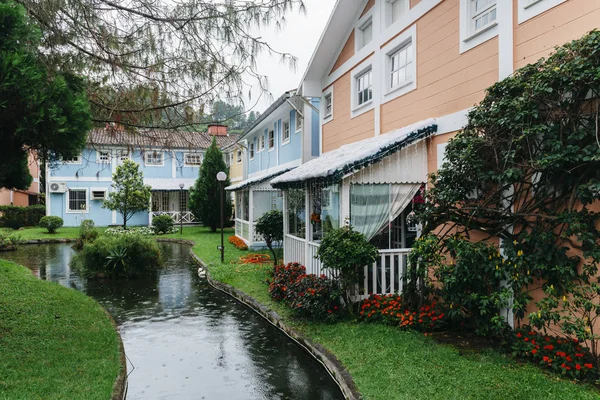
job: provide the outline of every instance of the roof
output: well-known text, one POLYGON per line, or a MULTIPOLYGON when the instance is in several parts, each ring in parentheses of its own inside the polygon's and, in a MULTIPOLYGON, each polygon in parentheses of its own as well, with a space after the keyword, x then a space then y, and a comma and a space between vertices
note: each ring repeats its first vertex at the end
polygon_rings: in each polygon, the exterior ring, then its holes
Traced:
POLYGON ((379 161, 383 158, 394 153, 411 144, 432 134, 437 131, 437 125, 435 119, 428 119, 409 126, 378 136, 342 146, 337 149, 323 154, 319 157, 311 160, 295 169, 281 175, 270 181, 271 186, 281 189, 297 187, 303 187, 305 183, 309 181, 319 184, 330 184, 339 182, 347 175, 379 161))
POLYGON ((175 130, 140 130, 134 133, 128 131, 102 128, 96 128, 91 130, 88 136, 88 144, 93 145, 107 146, 111 145, 118 146, 125 146, 137 148, 144 148, 153 147, 177 149, 207 149, 211 144, 214 136, 220 149, 235 142, 237 137, 232 135, 222 136, 217 135, 213 136, 205 132, 194 132, 175 130))
POLYGON ((259 125, 272 113, 276 110, 290 98, 295 94, 294 90, 290 91, 286 91, 267 108, 245 131, 240 137, 239 139, 241 139, 249 133, 259 125))
POLYGON ((291 170, 296 167, 275 167, 270 169, 264 170, 261 174, 229 186, 224 189, 230 191, 242 190, 250 186, 258 184, 280 175, 291 170))
POLYGON ((178 191, 182 189, 178 186, 182 183, 184 184, 183 190, 189 190, 189 188, 195 184, 196 178, 178 178, 174 179, 170 178, 144 178, 143 180, 145 185, 151 186, 152 190, 178 191))

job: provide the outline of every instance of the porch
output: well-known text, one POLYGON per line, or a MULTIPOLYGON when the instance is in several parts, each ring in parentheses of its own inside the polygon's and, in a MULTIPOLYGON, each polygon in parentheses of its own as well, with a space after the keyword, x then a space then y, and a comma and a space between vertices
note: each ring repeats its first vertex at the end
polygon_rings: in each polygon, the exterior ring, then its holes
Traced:
POLYGON ((149 223, 152 224, 152 218, 161 215, 169 215, 173 220, 175 224, 193 224, 197 222, 193 214, 189 209, 189 190, 152 190, 150 210, 150 216, 149 223))

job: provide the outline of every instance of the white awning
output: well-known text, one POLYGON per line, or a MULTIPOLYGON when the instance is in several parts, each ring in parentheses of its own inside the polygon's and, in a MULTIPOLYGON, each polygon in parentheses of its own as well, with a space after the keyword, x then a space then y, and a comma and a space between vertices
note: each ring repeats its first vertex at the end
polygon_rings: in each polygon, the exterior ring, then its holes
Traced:
POLYGON ((300 186, 306 181, 314 181, 324 183, 332 183, 340 181, 343 177, 375 163, 428 136, 437 131, 436 119, 428 119, 400 129, 378 136, 343 146, 335 150, 323 154, 291 171, 274 178, 270 182, 273 187, 282 188, 300 186))
POLYGON ((232 191, 241 190, 250 186, 258 184, 273 178, 277 176, 292 170, 294 167, 274 167, 263 171, 259 174, 243 181, 229 186, 224 189, 228 191, 232 191))
POLYGON ((196 179, 190 178, 144 178, 144 184, 151 186, 152 190, 164 190, 168 191, 181 190, 179 185, 182 183, 184 184, 183 190, 189 190, 189 188, 195 184, 196 179))

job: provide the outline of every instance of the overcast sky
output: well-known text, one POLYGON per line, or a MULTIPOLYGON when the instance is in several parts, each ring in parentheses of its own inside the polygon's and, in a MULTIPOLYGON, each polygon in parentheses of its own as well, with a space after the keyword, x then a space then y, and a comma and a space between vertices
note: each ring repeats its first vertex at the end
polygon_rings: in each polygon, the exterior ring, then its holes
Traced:
MULTIPOLYGON (((274 29, 265 30, 259 34, 267 40, 274 49, 283 52, 289 52, 298 58, 296 71, 291 70, 288 65, 282 65, 278 58, 264 54, 259 57, 257 64, 260 73, 269 76, 269 88, 274 98, 268 99, 263 95, 253 110, 262 112, 277 98, 286 91, 297 87, 310 59, 335 3, 335 0, 304 0, 307 12, 303 15, 296 12, 287 16, 287 22, 283 29, 278 31, 274 29)), ((246 103, 247 108, 253 107, 259 91, 254 91, 252 100, 246 103)))

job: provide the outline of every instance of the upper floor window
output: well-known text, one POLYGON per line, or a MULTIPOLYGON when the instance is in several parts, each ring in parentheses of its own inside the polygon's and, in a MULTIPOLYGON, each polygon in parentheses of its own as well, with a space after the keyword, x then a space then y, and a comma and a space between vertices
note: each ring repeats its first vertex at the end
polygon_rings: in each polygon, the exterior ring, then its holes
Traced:
POLYGON ((282 144, 289 142, 290 138, 290 123, 288 119, 287 121, 283 121, 282 126, 282 144))
POLYGON ((492 24, 497 21, 497 13, 496 4, 497 0, 471 0, 470 8, 471 26, 472 33, 475 33, 492 24))
POLYGON ((249 156, 251 160, 254 159, 255 151, 255 147, 254 142, 251 142, 249 145, 249 156))
POLYGON ((373 37, 373 23, 372 18, 368 18, 368 20, 359 26, 356 37, 357 43, 357 49, 361 49, 369 43, 370 43, 373 37))
POLYGON ((409 0, 386 0, 384 7, 386 8, 384 13, 386 20, 386 26, 390 25, 401 19, 409 10, 409 0))
POLYGON ((296 132, 300 131, 302 129, 303 119, 300 113, 296 111, 295 114, 295 126, 296 132))
POLYGON ((274 149, 275 143, 274 131, 272 130, 271 129, 268 133, 268 145, 269 149, 274 149))
POLYGON ((102 151, 98 151, 97 154, 97 162, 100 163, 110 163, 110 152, 102 151))
POLYGON ((324 96, 324 110, 325 112, 324 117, 326 118, 331 116, 333 108, 332 93, 329 93, 324 96))
POLYGON ((401 86, 408 82, 411 82, 413 78, 413 69, 411 64, 413 63, 413 54, 412 43, 408 43, 393 53, 389 55, 390 59, 390 69, 389 88, 393 89, 401 86))
POLYGON ((75 164, 80 164, 82 160, 81 154, 76 156, 70 157, 63 157, 62 160, 64 163, 75 164))
POLYGON ((371 78, 372 72, 369 68, 369 70, 360 75, 356 78, 357 86, 356 84, 357 90, 357 104, 358 106, 368 103, 372 98, 372 82, 371 78))
POLYGON ((236 153, 236 161, 239 165, 242 161, 242 152, 241 150, 237 150, 236 153))
POLYGON ((162 166, 164 162, 163 156, 163 152, 152 151, 150 151, 145 153, 145 164, 148 166, 162 166))
POLYGON ((200 153, 185 153, 184 156, 184 165, 189 166, 200 166, 202 162, 202 154, 200 153))
POLYGON ((119 149, 121 150, 117 150, 117 159, 119 163, 121 163, 125 161, 126 159, 130 159, 130 155, 129 150, 125 149, 119 149))
POLYGON ((258 136, 258 151, 260 151, 264 150, 265 146, 264 145, 264 134, 262 134, 258 136))
POLYGON ((553 8, 558 6, 568 0, 519 0, 518 5, 518 23, 520 24, 545 12, 553 8))

